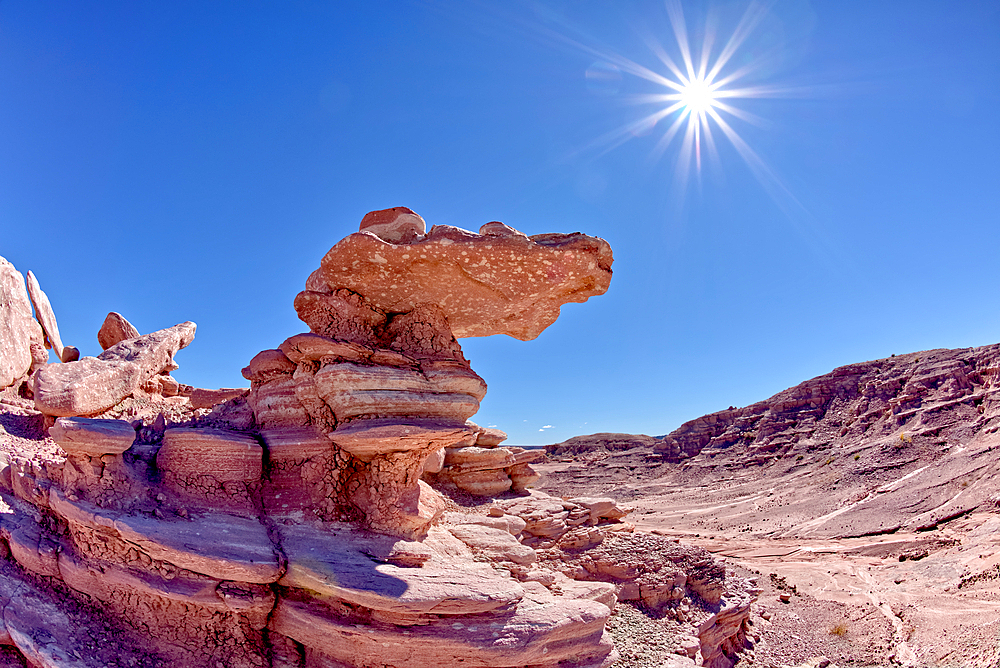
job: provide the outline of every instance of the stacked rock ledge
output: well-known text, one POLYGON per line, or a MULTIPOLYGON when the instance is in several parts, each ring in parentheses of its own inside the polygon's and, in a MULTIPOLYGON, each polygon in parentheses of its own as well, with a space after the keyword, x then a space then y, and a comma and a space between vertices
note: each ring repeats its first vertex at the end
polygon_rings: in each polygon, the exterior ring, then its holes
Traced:
MULTIPOLYGON (((11 582, 42 611, 44 577, 53 579, 130 631, 136 641, 121 642, 121 653, 152 647, 135 665, 328 668, 332 666, 605 668, 617 659, 605 624, 618 597, 672 606, 679 591, 720 605, 715 624, 705 625, 703 653, 732 641, 740 610, 702 574, 713 569, 709 558, 686 573, 663 562, 662 575, 613 565, 632 533, 625 511, 609 499, 557 499, 526 489, 538 477, 529 466, 540 453, 503 445, 505 433, 471 424, 487 385, 469 366, 456 337, 502 334, 532 339, 558 316, 561 304, 602 294, 610 281, 611 250, 605 241, 579 234, 527 236, 495 221, 475 233, 426 223, 408 208, 369 213, 360 231, 331 248, 294 303, 308 329, 255 356, 244 370, 250 390, 212 390, 199 405, 219 399, 213 422, 115 419, 123 402, 153 392, 162 406, 195 402, 196 390, 170 380, 174 353, 192 342, 193 322, 141 336, 120 316, 110 313, 99 337, 105 353, 75 362, 34 368, 34 400, 62 454, 13 458, 0 473, 0 535, 12 558, 0 587, 4 626, 20 652, 38 666, 107 666, 98 651, 33 619, 4 587, 11 582), (448 502, 431 484, 486 495, 517 493, 492 505, 489 514, 447 512, 448 502), (46 646, 30 633, 30 623, 58 640, 46 646)), ((16 347, 20 355, 1 380, 24 382, 33 369, 32 345, 44 343, 38 323, 4 318, 0 344, 16 347)), ((0 263, 0 290, 16 277, 0 263)))

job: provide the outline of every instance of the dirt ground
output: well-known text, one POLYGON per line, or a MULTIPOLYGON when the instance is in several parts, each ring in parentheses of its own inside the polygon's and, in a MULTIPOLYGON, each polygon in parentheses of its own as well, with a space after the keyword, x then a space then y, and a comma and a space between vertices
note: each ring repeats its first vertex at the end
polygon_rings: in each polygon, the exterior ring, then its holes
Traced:
MULTIPOLYGON (((601 463, 611 463, 610 470, 568 458, 534 466, 544 475, 538 486, 549 493, 572 497, 622 494, 634 510, 627 519, 639 530, 667 536, 709 550, 737 574, 755 577, 762 592, 753 608, 751 635, 754 645, 743 654, 739 668, 794 666, 888 666, 995 668, 1000 665, 1000 513, 989 507, 942 522, 925 531, 903 531, 854 537, 813 536, 809 529, 822 525, 813 520, 831 515, 822 501, 807 502, 816 489, 793 479, 735 473, 703 479, 691 489, 626 473, 630 467, 642 471, 642 452, 631 457, 611 456, 601 463)), ((630 609, 616 612, 616 625, 639 630, 626 641, 620 668, 666 665, 693 665, 669 656, 669 631, 655 620, 640 621, 641 611, 630 609), (650 643, 636 642, 635 638, 650 638, 650 643)))

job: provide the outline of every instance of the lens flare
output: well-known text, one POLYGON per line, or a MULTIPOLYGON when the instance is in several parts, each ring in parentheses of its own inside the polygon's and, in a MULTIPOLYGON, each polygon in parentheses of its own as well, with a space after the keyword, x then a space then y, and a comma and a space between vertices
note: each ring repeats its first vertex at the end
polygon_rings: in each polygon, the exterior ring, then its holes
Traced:
POLYGON ((715 91, 707 81, 696 78, 683 84, 681 89, 677 97, 685 109, 692 114, 703 114, 716 105, 715 91))
POLYGON ((802 208, 799 202, 733 126, 733 119, 766 128, 766 121, 733 104, 739 99, 809 96, 809 87, 786 87, 771 85, 748 84, 746 80, 768 65, 769 52, 757 53, 742 65, 735 65, 736 57, 747 40, 768 14, 768 6, 751 0, 727 39, 718 33, 718 18, 709 13, 698 49, 692 47, 680 0, 666 0, 666 8, 672 32, 669 53, 661 39, 649 37, 646 44, 663 66, 654 70, 615 53, 602 50, 552 31, 549 35, 599 58, 620 73, 635 76, 653 84, 660 91, 630 96, 632 104, 653 107, 652 111, 613 130, 582 147, 577 153, 595 150, 606 153, 635 138, 661 132, 651 152, 653 161, 660 159, 672 145, 676 147, 675 177, 681 187, 686 185, 692 173, 700 176, 704 152, 714 162, 720 162, 717 137, 721 133, 776 202, 783 208, 802 208))

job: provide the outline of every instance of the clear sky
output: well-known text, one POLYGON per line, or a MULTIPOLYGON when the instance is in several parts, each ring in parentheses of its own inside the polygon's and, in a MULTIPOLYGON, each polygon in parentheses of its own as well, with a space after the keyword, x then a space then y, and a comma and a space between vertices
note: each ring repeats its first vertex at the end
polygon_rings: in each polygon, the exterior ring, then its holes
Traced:
POLYGON ((291 303, 322 255, 370 210, 408 205, 429 222, 472 229, 497 219, 529 234, 580 231, 607 239, 615 250, 614 277, 607 295, 564 307, 561 319, 531 343, 502 336, 462 340, 466 355, 490 388, 476 421, 507 430, 512 443, 549 443, 600 430, 661 435, 704 413, 755 402, 840 365, 923 349, 974 346, 1000 342, 996 275, 1000 232, 1000 6, 996 1, 895 2, 778 0, 770 5, 685 3, 594 0, 443 2, 4 2, 0 3, 0 255, 36 274, 55 308, 64 342, 96 356, 96 332, 108 311, 119 311, 145 333, 191 319, 200 326, 194 343, 178 355, 178 381, 202 387, 245 386, 240 370, 253 355, 305 329, 291 303), (663 139, 685 107, 647 123, 643 119, 674 104, 668 60, 686 72, 678 37, 686 37, 696 70, 709 35, 708 72, 737 36, 714 81, 735 97, 717 99, 744 114, 713 107, 736 137, 735 145, 712 118, 701 138, 701 166, 685 150, 685 120, 670 144, 663 139))

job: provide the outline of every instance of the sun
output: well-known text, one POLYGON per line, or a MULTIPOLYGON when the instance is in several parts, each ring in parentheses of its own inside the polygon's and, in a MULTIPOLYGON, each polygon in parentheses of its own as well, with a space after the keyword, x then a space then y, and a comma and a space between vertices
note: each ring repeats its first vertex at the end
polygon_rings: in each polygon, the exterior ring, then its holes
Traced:
POLYGON ((717 101, 714 87, 707 81, 697 77, 682 83, 682 87, 676 97, 683 107, 689 114, 704 114, 717 105, 717 101))
POLYGON ((769 13, 768 6, 751 0, 730 34, 718 34, 719 22, 710 16, 706 21, 699 40, 690 39, 680 0, 665 0, 673 36, 664 41, 650 34, 645 41, 662 67, 650 68, 615 53, 588 47, 574 41, 569 42, 602 59, 591 68, 601 65, 600 75, 607 77, 609 71, 620 81, 621 73, 627 73, 653 84, 651 92, 631 95, 628 100, 631 104, 651 107, 650 111, 596 139, 585 147, 607 152, 636 137, 659 134, 650 156, 656 161, 672 146, 676 147, 674 174, 679 186, 685 186, 693 173, 699 179, 704 157, 720 165, 719 143, 723 136, 771 194, 784 193, 793 199, 775 174, 738 132, 739 122, 768 128, 769 122, 738 106, 743 100, 801 95, 805 91, 789 87, 747 82, 760 77, 761 68, 768 65, 766 60, 741 53, 748 39, 769 13))

